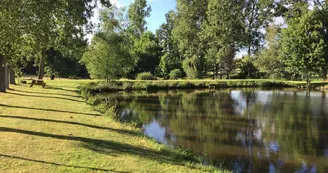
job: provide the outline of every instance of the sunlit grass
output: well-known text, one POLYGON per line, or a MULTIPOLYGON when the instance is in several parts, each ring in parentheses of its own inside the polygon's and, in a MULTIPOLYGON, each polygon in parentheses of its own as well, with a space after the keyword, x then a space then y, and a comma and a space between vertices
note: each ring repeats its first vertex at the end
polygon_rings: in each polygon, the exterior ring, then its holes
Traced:
POLYGON ((140 132, 130 126, 118 123, 107 117, 99 116, 100 114, 94 111, 80 98, 76 92, 78 86, 84 83, 90 82, 90 80, 62 80, 46 81, 47 87, 44 89, 37 85, 30 89, 28 85, 14 86, 6 93, 0 93, 0 172, 95 172, 195 172, 214 171, 214 168, 202 166, 178 159, 176 153, 167 149, 166 147, 140 135, 140 132))

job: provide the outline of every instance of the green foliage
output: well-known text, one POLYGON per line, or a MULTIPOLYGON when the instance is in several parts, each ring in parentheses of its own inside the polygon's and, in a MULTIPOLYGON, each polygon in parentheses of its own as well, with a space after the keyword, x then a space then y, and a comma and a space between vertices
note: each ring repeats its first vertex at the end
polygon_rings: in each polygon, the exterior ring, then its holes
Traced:
POLYGON ((91 43, 86 52, 85 52, 81 61, 86 64, 86 66, 92 78, 101 79, 106 79, 107 81, 111 79, 118 79, 125 76, 132 70, 135 65, 135 62, 129 53, 129 45, 130 41, 129 38, 125 32, 125 28, 121 24, 125 22, 124 11, 115 7, 109 9, 102 12, 102 20, 103 30, 95 35, 91 43))
POLYGON ((161 53, 162 48, 160 47, 154 34, 150 32, 146 32, 141 35, 140 39, 135 39, 134 46, 131 53, 133 57, 137 62, 136 68, 132 71, 131 76, 135 76, 135 74, 142 72, 150 72, 154 74, 157 66, 159 65, 161 53))
POLYGON ((243 57, 243 58, 236 61, 236 65, 240 72, 239 71, 238 78, 240 79, 255 78, 259 78, 260 74, 258 70, 254 64, 255 59, 253 57, 245 56, 247 57, 243 57))
POLYGON ((323 29, 323 25, 322 23, 314 11, 310 11, 303 14, 301 17, 290 20, 288 28, 283 29, 281 39, 281 44, 280 55, 286 67, 287 71, 294 74, 294 75, 299 74, 306 75, 307 79, 309 79, 311 75, 320 73, 322 72, 321 67, 325 64, 324 51, 326 46, 324 40, 323 29))
MULTIPOLYGON (((296 87, 303 86, 305 83, 295 83, 283 81, 275 80, 258 80, 251 79, 247 80, 145 80, 134 80, 118 81, 102 82, 87 84, 83 85, 80 89, 80 95, 87 100, 98 93, 103 92, 129 91, 134 90, 156 90, 179 89, 204 89, 215 88, 238 87, 296 87)), ((94 101, 92 99, 92 104, 94 101)))
POLYGON ((129 29, 132 33, 134 37, 139 38, 147 29, 146 25, 147 23, 145 19, 150 16, 151 8, 150 6, 147 6, 147 0, 136 0, 129 6, 128 13, 129 22, 130 24, 129 29))
MULTIPOLYGON (((41 52, 42 50, 54 47, 67 55, 80 52, 80 44, 75 44, 77 40, 83 40, 85 33, 84 26, 86 26, 87 31, 91 31, 91 25, 88 21, 92 16, 94 7, 95 8, 98 1, 92 0, 84 0, 78 1, 64 0, 42 1, 25 1, 21 0, 17 1, 7 0, 2 0, 0 6, 0 26, 1 30, 0 39, 0 54, 11 55, 8 57, 19 57, 23 55, 31 54, 35 55, 41 52)), ((109 0, 101 0, 102 4, 107 7, 111 6, 109 0)))
POLYGON ((169 75, 170 77, 170 79, 178 79, 182 77, 182 73, 180 69, 173 69, 175 70, 171 70, 169 75))
POLYGON ((173 38, 172 31, 174 27, 174 23, 176 19, 177 15, 174 11, 171 11, 166 14, 166 23, 161 25, 160 28, 156 31, 156 35, 159 41, 160 46, 164 49, 162 51, 163 55, 160 61, 160 65, 159 65, 163 76, 166 77, 168 76, 171 70, 176 69, 182 69, 182 57, 179 53, 179 51, 176 43, 173 38))
POLYGON ((278 2, 274 0, 250 0, 242 2, 245 3, 243 11, 245 30, 245 34, 240 36, 241 37, 242 37, 249 56, 256 54, 262 49, 265 42, 264 41, 264 34, 262 30, 265 28, 267 28, 269 24, 273 21, 273 17, 275 16, 279 16, 281 15, 277 9, 279 7, 279 3, 283 3, 282 1, 278 2))
POLYGON ((187 78, 190 79, 195 79, 199 77, 198 74, 199 76, 198 68, 197 70, 198 65, 197 60, 199 60, 195 57, 191 58, 188 58, 183 61, 183 65, 182 66, 184 70, 187 75, 187 78))
POLYGON ((136 78, 138 80, 156 80, 158 79, 149 72, 141 72, 143 73, 139 73, 136 78))
POLYGON ((46 72, 49 76, 54 74, 57 77, 68 78, 73 77, 77 78, 78 77, 83 78, 87 78, 88 76, 87 71, 85 66, 79 63, 79 59, 77 58, 71 57, 67 57, 65 56, 60 52, 51 48, 51 49, 47 51, 45 59, 45 70, 46 72))
POLYGON ((184 61, 182 66, 189 79, 194 79, 202 76, 204 71, 204 60, 203 62, 204 56, 203 45, 200 45, 200 39, 199 34, 201 31, 201 27, 202 23, 206 20, 206 14, 207 6, 208 2, 203 0, 188 1, 184 0, 177 0, 177 16, 175 20, 174 27, 172 33, 174 40, 177 44, 180 53, 183 57, 184 61))
POLYGON ((243 19, 242 11, 243 3, 235 1, 215 0, 210 0, 208 4, 207 16, 207 20, 202 24, 202 30, 200 34, 201 40, 204 45, 208 48, 205 54, 208 68, 209 71, 213 71, 214 76, 217 77, 219 71, 222 73, 228 73, 232 70, 233 60, 235 56, 235 52, 237 47, 242 44, 243 39, 239 36, 244 35, 244 31, 242 23, 243 19), (228 9, 236 13, 231 13, 226 11, 228 9))
POLYGON ((147 28, 146 23, 147 25, 146 18, 150 16, 151 7, 147 5, 147 0, 136 0, 129 6, 128 13, 129 22, 127 30, 128 30, 129 36, 133 43, 130 48, 130 54, 134 59, 137 63, 136 67, 129 75, 130 78, 135 78, 137 73, 144 72, 150 72, 154 74, 157 73, 157 68, 159 64, 161 54, 162 47, 159 46, 157 39, 154 34, 150 31, 146 32, 147 28))
POLYGON ((263 50, 262 51, 255 61, 255 65, 260 71, 265 73, 269 75, 267 76, 274 79, 278 79, 282 77, 284 69, 282 61, 279 56, 279 49, 280 43, 279 45, 280 33, 280 26, 279 26, 272 24, 267 30, 266 35, 266 39, 268 46, 268 47, 263 50))

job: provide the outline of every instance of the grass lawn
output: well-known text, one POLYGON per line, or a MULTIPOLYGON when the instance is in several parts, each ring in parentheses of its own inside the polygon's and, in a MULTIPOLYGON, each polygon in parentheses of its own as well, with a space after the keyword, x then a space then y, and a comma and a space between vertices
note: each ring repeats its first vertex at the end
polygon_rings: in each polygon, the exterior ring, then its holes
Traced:
POLYGON ((137 130, 130 126, 121 124, 112 120, 108 117, 99 116, 98 112, 92 111, 91 107, 84 102, 75 91, 80 84, 89 81, 75 80, 57 80, 55 81, 47 81, 47 88, 43 89, 39 85, 29 89, 28 85, 14 86, 6 93, 0 93, 0 172, 47 172, 149 172, 198 172, 213 171, 212 168, 189 164, 174 157, 172 151, 163 149, 167 148, 141 135, 137 130))

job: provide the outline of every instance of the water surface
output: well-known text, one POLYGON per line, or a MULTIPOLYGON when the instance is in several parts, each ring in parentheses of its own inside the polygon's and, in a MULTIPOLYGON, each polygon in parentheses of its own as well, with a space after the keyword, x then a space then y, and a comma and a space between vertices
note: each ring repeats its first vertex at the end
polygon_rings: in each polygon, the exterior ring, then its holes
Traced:
POLYGON ((139 92, 113 94, 123 112, 129 112, 138 115, 143 123, 144 133, 160 142, 168 145, 189 148, 195 152, 203 155, 207 163, 227 168, 235 172, 328 172, 328 99, 325 92, 309 92, 294 90, 268 90, 246 89, 230 89, 228 90, 217 90, 213 91, 207 90, 181 91, 151 92, 153 93, 139 92))

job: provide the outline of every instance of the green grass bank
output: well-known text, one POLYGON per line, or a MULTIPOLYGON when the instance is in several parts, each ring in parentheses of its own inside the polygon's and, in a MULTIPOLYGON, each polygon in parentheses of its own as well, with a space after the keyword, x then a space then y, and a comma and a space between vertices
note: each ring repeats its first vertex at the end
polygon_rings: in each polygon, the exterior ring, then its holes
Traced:
MULTIPOLYGON (((106 83, 102 81, 87 83, 80 87, 81 96, 87 99, 90 94, 105 92, 126 91, 139 90, 159 90, 182 89, 206 89, 211 88, 213 89, 237 87, 292 87, 305 88, 307 82, 297 81, 269 80, 252 79, 248 79, 244 80, 116 80, 106 83)), ((311 86, 315 88, 322 87, 328 84, 328 81, 312 81, 311 86)))
POLYGON ((205 166, 189 161, 189 152, 173 150, 148 138, 144 137, 139 130, 129 125, 122 124, 108 117, 103 116, 98 112, 93 111, 90 105, 87 105, 77 92, 78 85, 89 83, 91 80, 57 80, 55 81, 46 81, 47 87, 44 89, 39 86, 35 86, 29 89, 28 85, 12 86, 10 90, 6 93, 0 93, 0 172, 4 172, 8 173, 15 172, 91 172, 164 172, 226 172, 209 166, 205 166))

